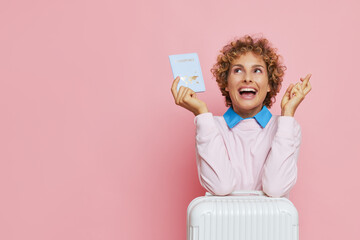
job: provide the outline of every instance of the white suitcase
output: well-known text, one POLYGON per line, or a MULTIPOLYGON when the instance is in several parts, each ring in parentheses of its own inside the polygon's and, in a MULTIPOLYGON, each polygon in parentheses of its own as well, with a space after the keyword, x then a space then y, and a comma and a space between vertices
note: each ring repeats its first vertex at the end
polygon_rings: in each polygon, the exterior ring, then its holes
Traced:
POLYGON ((187 240, 299 240, 298 215, 297 210, 291 202, 286 198, 272 198, 265 196, 263 192, 259 191, 242 192, 235 192, 228 196, 213 196, 208 193, 203 197, 199 197, 195 199, 189 204, 187 212, 187 240))

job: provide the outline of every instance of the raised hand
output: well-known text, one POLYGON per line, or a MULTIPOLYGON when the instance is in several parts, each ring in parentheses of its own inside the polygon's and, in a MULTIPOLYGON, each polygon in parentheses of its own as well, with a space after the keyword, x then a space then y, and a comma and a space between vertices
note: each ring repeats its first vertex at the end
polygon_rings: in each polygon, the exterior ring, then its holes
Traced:
POLYGON ((296 110, 305 97, 311 90, 311 85, 309 81, 312 74, 308 74, 305 78, 300 78, 301 82, 299 82, 294 85, 295 84, 290 84, 285 93, 282 99, 281 104, 281 115, 284 116, 294 116, 296 110))
POLYGON ((182 86, 179 89, 179 91, 177 91, 177 87, 180 79, 180 77, 176 77, 174 81, 171 88, 171 91, 173 95, 176 105, 178 105, 192 112, 196 116, 202 113, 204 113, 208 112, 207 106, 206 103, 199 99, 198 99, 196 94, 192 89, 182 86))

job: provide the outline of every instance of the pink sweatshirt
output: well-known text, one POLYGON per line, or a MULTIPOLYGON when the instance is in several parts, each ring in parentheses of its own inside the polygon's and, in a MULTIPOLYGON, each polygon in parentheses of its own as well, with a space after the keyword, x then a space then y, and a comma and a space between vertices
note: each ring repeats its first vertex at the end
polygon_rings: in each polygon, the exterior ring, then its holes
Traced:
POLYGON ((236 190, 261 190, 271 197, 289 197, 289 192, 296 182, 297 176, 297 162, 301 138, 301 131, 300 126, 293 117, 281 116, 272 116, 265 128, 262 128, 254 118, 243 120, 231 129, 230 129, 225 121, 223 116, 213 116, 212 113, 205 113, 196 116, 194 120, 196 127, 196 154, 199 177, 202 186, 211 193, 217 195, 226 195, 236 190))

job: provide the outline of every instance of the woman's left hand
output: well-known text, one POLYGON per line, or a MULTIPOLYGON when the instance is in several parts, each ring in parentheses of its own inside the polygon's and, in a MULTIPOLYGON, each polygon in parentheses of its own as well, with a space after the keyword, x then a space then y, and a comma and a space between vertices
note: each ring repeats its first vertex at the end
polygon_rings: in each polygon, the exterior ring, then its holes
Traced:
POLYGON ((290 84, 283 97, 281 103, 281 115, 284 116, 294 116, 296 110, 305 97, 311 90, 311 85, 309 81, 312 74, 308 74, 305 78, 300 78, 301 82, 299 82, 294 85, 295 84, 290 84))

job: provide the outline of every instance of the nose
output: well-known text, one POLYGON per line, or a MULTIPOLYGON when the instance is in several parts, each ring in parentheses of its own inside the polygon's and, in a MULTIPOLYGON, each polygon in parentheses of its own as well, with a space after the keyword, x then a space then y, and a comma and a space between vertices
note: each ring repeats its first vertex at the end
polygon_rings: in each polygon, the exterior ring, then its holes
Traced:
POLYGON ((246 71, 244 75, 243 74, 244 80, 243 78, 244 83, 248 83, 252 82, 252 76, 251 72, 246 71))
POLYGON ((252 79, 250 75, 246 75, 243 81, 246 83, 252 82, 252 79))

